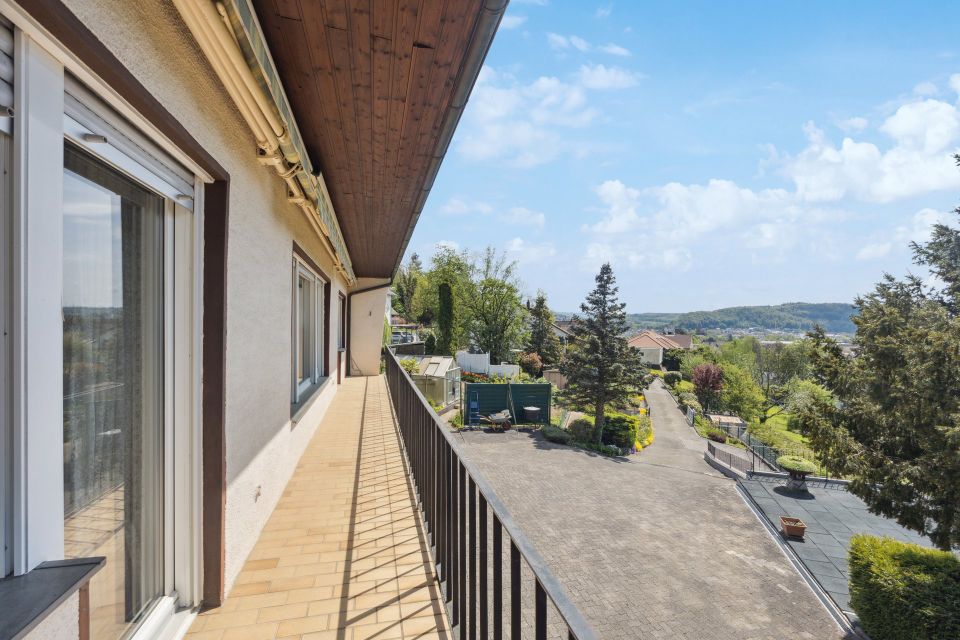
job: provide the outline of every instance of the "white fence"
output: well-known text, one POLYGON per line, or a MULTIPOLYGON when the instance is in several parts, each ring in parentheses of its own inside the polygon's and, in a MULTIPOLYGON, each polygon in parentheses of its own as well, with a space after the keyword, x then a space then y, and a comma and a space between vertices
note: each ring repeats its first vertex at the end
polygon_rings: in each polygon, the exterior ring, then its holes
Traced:
POLYGON ((489 353, 477 354, 471 354, 466 351, 457 351, 456 356, 457 364, 463 372, 482 374, 490 376, 502 376, 507 378, 511 378, 519 374, 520 370, 519 365, 509 364, 491 365, 489 353))

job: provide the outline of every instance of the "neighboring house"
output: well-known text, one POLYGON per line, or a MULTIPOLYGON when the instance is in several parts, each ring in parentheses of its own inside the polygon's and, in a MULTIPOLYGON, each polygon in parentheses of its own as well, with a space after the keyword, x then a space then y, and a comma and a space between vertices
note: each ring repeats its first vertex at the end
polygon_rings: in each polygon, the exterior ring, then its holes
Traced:
MULTIPOLYGON (((0 637, 21 637, 39 624, 38 637, 146 640, 182 636, 200 607, 217 608, 231 591, 312 438, 336 396, 360 388, 346 376, 378 376, 388 290, 507 4, 438 0, 418 3, 282 0, 0 0, 0 480, 0 637)), ((345 425, 361 424, 359 401, 336 416, 345 425)), ((277 578, 295 576, 291 566, 265 570, 277 578)), ((257 594, 263 584, 242 584, 244 594, 257 594)))
POLYGON ((558 339, 563 349, 566 349, 567 345, 574 340, 574 336, 571 324, 567 323, 561 326, 560 322, 555 322, 550 326, 554 334, 558 339))
POLYGON ((642 362, 647 365, 658 366, 662 365, 665 350, 681 348, 679 344, 672 339, 673 336, 668 337, 649 330, 645 330, 633 336, 628 339, 628 345, 640 351, 642 362))
POLYGON ((688 334, 669 333, 664 336, 676 344, 681 349, 689 350, 693 348, 693 336, 688 334))

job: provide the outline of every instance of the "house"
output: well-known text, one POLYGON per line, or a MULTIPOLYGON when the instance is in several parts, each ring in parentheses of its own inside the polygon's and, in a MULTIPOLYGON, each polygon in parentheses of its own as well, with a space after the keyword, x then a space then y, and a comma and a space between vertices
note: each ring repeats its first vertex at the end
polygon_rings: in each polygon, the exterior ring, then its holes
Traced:
MULTIPOLYGON (((224 600, 307 583, 322 566, 286 546, 288 566, 263 553, 271 541, 348 534, 338 483, 360 492, 360 451, 370 437, 404 469, 400 455, 419 456, 422 446, 410 438, 410 413, 394 418, 399 395, 412 393, 408 382, 380 377, 382 335, 388 290, 507 3, 448 0, 399 2, 272 0, 0 0, 0 403, 0 637, 173 639, 210 618, 196 618, 201 605, 224 627, 257 621, 255 611, 230 619, 224 600), (407 434, 402 455, 394 419, 407 434)), ((390 499, 413 515, 416 506, 399 490, 390 499)), ((368 463, 362 473, 385 474, 387 463, 368 463)), ((346 538, 332 548, 353 549, 346 538)))
POLYGON ((572 329, 572 323, 564 323, 561 325, 562 320, 557 322, 551 323, 551 330, 558 339, 563 349, 575 338, 572 329))
POLYGON ((665 336, 649 330, 645 330, 633 336, 628 339, 628 345, 640 351, 642 363, 647 365, 658 366, 662 364, 665 350, 681 348, 679 344, 672 339, 675 336, 665 336))
POLYGON ((693 336, 688 334, 669 333, 664 336, 678 345, 678 348, 689 350, 693 348, 693 336))

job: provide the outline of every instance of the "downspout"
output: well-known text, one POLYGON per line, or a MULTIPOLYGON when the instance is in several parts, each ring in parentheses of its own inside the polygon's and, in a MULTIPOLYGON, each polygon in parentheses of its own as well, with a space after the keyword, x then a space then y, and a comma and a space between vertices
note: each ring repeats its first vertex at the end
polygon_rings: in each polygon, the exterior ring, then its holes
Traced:
POLYGON ((347 282, 351 285, 356 281, 352 269, 345 264, 330 237, 334 230, 325 228, 319 210, 322 205, 332 210, 328 202, 320 203, 319 199, 327 196, 316 186, 323 183, 315 176, 310 175, 304 167, 304 160, 294 153, 288 157, 282 150, 290 147, 290 134, 272 101, 259 86, 244 58, 222 6, 215 7, 209 0, 173 0, 174 4, 211 64, 256 139, 258 161, 265 166, 271 166, 285 183, 288 201, 299 208, 316 234, 320 236, 324 247, 347 282), (304 190, 304 183, 317 193, 318 202, 314 203, 304 190))
POLYGON ((360 294, 392 286, 394 279, 392 276, 386 283, 365 288, 347 293, 347 339, 346 354, 348 370, 346 375, 351 376, 351 356, 352 334, 351 330, 352 324, 352 302, 354 294, 360 294))

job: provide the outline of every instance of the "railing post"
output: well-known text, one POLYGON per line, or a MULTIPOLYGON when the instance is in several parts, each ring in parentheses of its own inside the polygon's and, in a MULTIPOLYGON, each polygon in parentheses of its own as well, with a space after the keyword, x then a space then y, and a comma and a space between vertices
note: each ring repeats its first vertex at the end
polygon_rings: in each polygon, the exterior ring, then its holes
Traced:
POLYGON ((467 631, 466 624, 467 620, 465 602, 466 594, 467 560, 466 555, 467 551, 466 546, 466 473, 462 462, 458 460, 457 464, 458 468, 459 512, 459 579, 458 598, 460 602, 459 613, 460 634, 461 640, 465 640, 467 631))
POLYGON ((476 487, 474 481, 471 477, 468 482, 469 500, 469 553, 470 575, 469 600, 469 634, 470 640, 476 640, 477 634, 477 622, 476 618, 477 604, 477 552, 476 487))
POLYGON ((479 540, 479 595, 480 599, 479 628, 480 637, 484 639, 488 638, 488 591, 487 587, 488 565, 487 534, 487 501, 481 492, 479 496, 479 527, 480 531, 479 540))
POLYGON ((502 544, 502 526, 499 517, 494 512, 493 519, 493 622, 494 626, 493 633, 494 640, 502 640, 503 628, 502 615, 503 601, 502 567, 503 563, 502 544))
POLYGON ((546 606, 546 594, 539 580, 535 578, 535 636, 536 640, 546 640, 546 631, 547 627, 546 622, 547 615, 546 606))
POLYGON ((511 594, 511 640, 521 640, 521 558, 519 550, 512 539, 510 544, 511 594))

